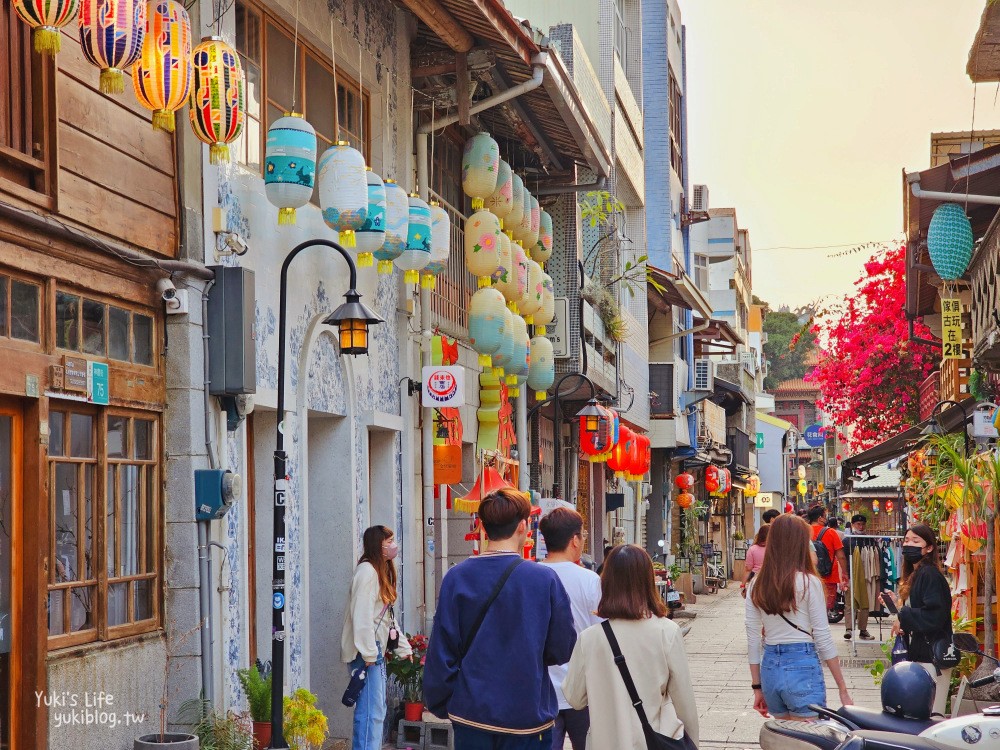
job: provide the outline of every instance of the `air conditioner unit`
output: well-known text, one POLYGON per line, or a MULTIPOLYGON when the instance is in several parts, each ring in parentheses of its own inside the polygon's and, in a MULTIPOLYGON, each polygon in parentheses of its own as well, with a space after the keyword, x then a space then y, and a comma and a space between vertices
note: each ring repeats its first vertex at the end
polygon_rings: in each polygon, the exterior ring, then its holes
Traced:
POLYGON ((693 391, 714 391, 715 364, 712 360, 705 358, 694 360, 694 380, 693 391))
POLYGON ((709 195, 708 186, 703 184, 697 184, 692 186, 692 192, 691 211, 698 212, 704 212, 709 210, 709 195))

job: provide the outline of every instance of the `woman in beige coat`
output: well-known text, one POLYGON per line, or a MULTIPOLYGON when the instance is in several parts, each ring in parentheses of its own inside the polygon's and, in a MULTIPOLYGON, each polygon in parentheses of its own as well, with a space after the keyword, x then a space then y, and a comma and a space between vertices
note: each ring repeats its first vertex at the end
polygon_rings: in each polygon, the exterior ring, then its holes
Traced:
MULTIPOLYGON (((653 731, 679 740, 686 734, 696 745, 698 741, 698 717, 680 628, 666 616, 667 610, 656 589, 651 558, 643 549, 634 545, 622 545, 614 549, 606 560, 602 573, 602 598, 596 614, 609 620, 653 731)), ((564 696, 574 709, 591 708, 591 727, 587 745, 590 750, 646 750, 646 743, 640 721, 614 659, 610 645, 602 626, 594 625, 579 636, 563 686, 564 696)))

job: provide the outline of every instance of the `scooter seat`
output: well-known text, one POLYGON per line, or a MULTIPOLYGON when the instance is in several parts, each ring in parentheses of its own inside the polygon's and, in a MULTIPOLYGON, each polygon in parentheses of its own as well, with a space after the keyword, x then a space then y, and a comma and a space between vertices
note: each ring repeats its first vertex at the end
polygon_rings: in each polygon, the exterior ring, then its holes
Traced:
POLYGON ((845 732, 827 725, 785 720, 770 720, 765 723, 760 732, 759 740, 762 750, 836 750, 849 735, 845 732))
POLYGON ((837 710, 837 714, 856 725, 861 729, 912 735, 917 735, 942 720, 936 719, 921 720, 898 717, 887 712, 856 706, 843 706, 837 710))
POLYGON ((895 733, 876 731, 857 731, 850 735, 839 750, 947 750, 951 747, 936 741, 916 736, 908 736, 895 733))

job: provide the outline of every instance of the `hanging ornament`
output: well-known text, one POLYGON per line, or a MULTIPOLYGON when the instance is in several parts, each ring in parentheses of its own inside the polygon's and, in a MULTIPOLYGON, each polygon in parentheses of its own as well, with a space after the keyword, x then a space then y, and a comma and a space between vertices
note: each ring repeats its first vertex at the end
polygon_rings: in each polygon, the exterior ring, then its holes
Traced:
POLYGON ((527 326, 522 317, 513 313, 512 318, 512 324, 514 340, 514 346, 511 359, 511 365, 505 368, 507 385, 511 390, 511 397, 520 397, 519 386, 526 381, 529 369, 530 338, 528 334, 527 326))
POLYGON ((146 0, 82 0, 79 13, 79 35, 83 54, 89 63, 101 69, 99 82, 100 92, 107 94, 124 94, 124 71, 133 65, 141 54, 147 22, 147 9, 146 0))
POLYGON ((339 141, 332 145, 322 154, 317 167, 317 185, 322 213, 325 224, 338 233, 339 244, 346 248, 357 248, 357 234, 364 227, 368 213, 369 201, 368 178, 363 155, 346 141, 339 141))
POLYGON ((405 190, 393 180, 387 178, 384 183, 387 203, 385 240, 381 249, 373 253, 378 260, 378 273, 382 275, 390 275, 393 270, 393 263, 405 250, 408 237, 409 199, 405 190))
POLYGON ((529 253, 533 243, 530 241, 531 237, 532 215, 531 209, 533 197, 526 188, 523 192, 524 209, 519 223, 511 227, 514 238, 520 241, 524 247, 529 253))
POLYGON ((79 0, 13 0, 13 7, 18 16, 31 28, 34 50, 40 54, 54 55, 61 50, 61 36, 60 29, 72 21, 78 10, 79 0))
POLYGON ((930 258, 935 270, 942 280, 951 281, 960 279, 967 269, 973 253, 974 239, 970 222, 962 206, 956 203, 943 203, 935 209, 927 232, 927 245, 930 258))
POLYGON ((527 287, 529 271, 529 258, 521 245, 515 241, 511 241, 511 246, 514 263, 516 270, 516 293, 512 289, 512 297, 511 304, 520 314, 519 306, 527 291, 527 287))
POLYGON ((464 237, 466 265, 468 271, 478 278, 479 287, 489 286, 493 275, 498 271, 500 256, 500 243, 499 236, 501 232, 499 219, 489 211, 481 210, 473 214, 466 220, 464 237))
POLYGON ((499 165, 496 190, 486 199, 485 208, 493 213, 503 222, 510 212, 513 206, 513 173, 508 163, 501 159, 499 165))
POLYGON ((242 133, 245 119, 244 76, 237 52, 217 36, 202 40, 193 53, 193 81, 191 92, 189 112, 191 125, 196 136, 209 146, 210 164, 228 163, 230 158, 229 144, 235 141, 242 133))
POLYGON ((633 445, 635 436, 631 429, 622 424, 619 429, 619 438, 612 450, 610 456, 607 461, 608 468, 615 472, 615 476, 619 478, 625 478, 628 471, 630 457, 633 452, 633 445))
POLYGON ((842 507, 842 511, 845 515, 851 511, 851 506, 849 501, 844 501, 842 504, 841 509, 842 507))
POLYGON ((362 227, 356 231, 355 235, 358 267, 371 267, 374 262, 374 253, 382 248, 386 234, 386 216, 387 204, 385 186, 380 176, 374 173, 370 168, 366 168, 367 213, 362 227))
POLYGON ((536 327, 536 332, 540 335, 546 335, 546 326, 554 320, 554 289, 553 282, 550 276, 543 272, 542 275, 542 295, 540 308, 533 314, 533 320, 536 327))
POLYGON ((184 106, 189 94, 192 74, 191 55, 191 28, 189 16, 183 5, 175 0, 150 0, 147 7, 147 25, 143 40, 141 55, 132 70, 133 87, 138 101, 146 108, 153 111, 152 124, 155 129, 175 132, 175 112, 184 106))
POLYGON ((679 508, 684 509, 688 509, 694 504, 695 498, 691 493, 684 491, 677 495, 676 501, 679 508))
POLYGON ((466 141, 462 162, 462 184, 464 193, 472 199, 472 207, 474 211, 482 210, 486 199, 496 191, 500 162, 499 144, 487 133, 483 132, 466 141))
POLYGON ((468 325, 470 344, 479 355, 479 365, 485 369, 492 366, 491 355, 497 352, 502 344, 508 314, 502 294, 492 287, 483 287, 471 296, 469 307, 469 321, 468 325))
POLYGON ((420 271, 424 269, 431 260, 431 218, 430 207, 415 193, 411 193, 408 199, 408 224, 406 248, 394 262, 396 266, 404 271, 404 284, 415 284, 419 282, 420 271))
POLYGON ((542 297, 544 290, 544 273, 538 263, 528 258, 528 277, 526 290, 519 303, 519 309, 529 326, 534 324, 533 315, 542 309, 542 297))
POLYGON ((536 336, 530 341, 528 385, 535 393, 537 401, 547 399, 547 391, 553 384, 555 377, 553 345, 550 340, 543 336, 536 336))
POLYGON ((593 416, 584 415, 579 417, 580 451, 588 456, 588 460, 593 463, 602 461, 613 445, 612 440, 612 422, 605 410, 599 408, 603 413, 595 419, 593 416))
POLYGON ((502 230, 497 236, 498 242, 498 266, 492 277, 492 283, 504 296, 509 303, 509 291, 512 286, 516 291, 516 273, 513 267, 513 255, 510 240, 502 230))
POLYGON ((500 379, 504 378, 508 369, 514 370, 515 349, 517 344, 516 335, 513 321, 514 315, 504 307, 504 331, 501 346, 491 358, 494 376, 500 379))
POLYGON ((632 482, 637 481, 641 478, 642 472, 642 458, 643 452, 642 445, 643 435, 635 434, 628 456, 626 472, 626 480, 632 482))
POLYGON ((677 476, 674 481, 677 487, 682 490, 692 489, 695 483, 695 478, 691 473, 684 472, 677 476))
POLYGON ((533 194, 531 197, 531 208, 530 221, 525 247, 532 250, 539 242, 540 230, 540 215, 541 211, 538 199, 533 194))
POLYGON ((880 511, 880 505, 878 500, 873 500, 872 503, 872 509, 874 514, 878 514, 880 511))
POLYGON ((747 479, 746 486, 744 490, 744 496, 752 498, 757 496, 760 491, 760 480, 759 476, 752 476, 747 479))
POLYGON ((547 211, 541 210, 540 214, 539 234, 538 241, 531 249, 531 257, 540 264, 544 264, 551 257, 553 249, 553 231, 551 215, 547 211))
POLYGON ((435 277, 445 272, 450 257, 451 235, 450 219, 447 211, 437 201, 431 201, 430 205, 431 227, 431 244, 430 261, 424 270, 422 281, 422 286, 431 289, 435 288, 435 277))
POLYGON ((894 509, 894 504, 892 500, 887 500, 885 506, 885 511, 888 513, 892 513, 894 509))
POLYGON ((511 206, 507 215, 504 219, 504 227, 513 239, 513 230, 520 225, 524 213, 526 192, 521 177, 516 174, 512 174, 511 187, 511 206))
POLYGON ((269 202, 278 207, 278 225, 291 225, 296 223, 296 209, 306 205, 312 198, 315 181, 317 140, 313 127, 299 113, 288 113, 274 122, 267 131, 264 167, 265 194, 269 202))
POLYGON ((705 478, 704 480, 706 489, 711 493, 718 492, 724 480, 721 477, 721 471, 716 465, 708 465, 705 470, 705 478))

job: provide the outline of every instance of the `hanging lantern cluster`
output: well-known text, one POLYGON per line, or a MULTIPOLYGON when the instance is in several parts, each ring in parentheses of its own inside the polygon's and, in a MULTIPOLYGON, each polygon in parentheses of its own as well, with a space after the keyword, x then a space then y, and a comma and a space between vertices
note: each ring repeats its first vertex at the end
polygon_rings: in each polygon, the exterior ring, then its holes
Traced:
POLYGON ((962 206, 956 203, 944 203, 935 209, 927 232, 927 245, 930 258, 935 270, 942 280, 951 281, 961 279, 968 267, 974 250, 974 238, 970 222, 962 206))
POLYGON ((210 164, 226 163, 230 160, 229 144, 235 141, 242 132, 245 120, 245 80, 238 53, 218 37, 211 37, 202 41, 194 50, 192 57, 193 67, 193 81, 191 89, 189 113, 192 130, 201 141, 209 146, 210 164))
POLYGON ((725 496, 732 488, 731 474, 729 470, 713 465, 709 465, 705 471, 705 485, 710 494, 717 496, 725 496))
POLYGON ((415 193, 411 193, 408 199, 408 225, 406 246, 401 254, 395 261, 395 265, 404 271, 404 283, 415 284, 420 281, 420 272, 427 266, 431 259, 431 215, 429 205, 425 202, 415 193))
POLYGON ((147 22, 147 6, 145 0, 83 0, 80 6, 78 21, 81 47, 87 61, 100 69, 99 89, 103 94, 124 94, 124 71, 136 63, 142 51, 147 22))
POLYGON ((464 193, 472 199, 472 208, 477 211, 483 208, 486 200, 496 191, 500 164, 500 149, 496 141, 487 133, 483 132, 466 141, 462 162, 462 184, 464 193))
POLYGON ((338 234, 340 244, 346 248, 357 248, 357 233, 364 227, 369 207, 368 173, 365 167, 363 155, 346 141, 340 141, 330 146, 322 155, 317 166, 317 182, 320 205, 324 222, 338 234))
POLYGON ((402 255, 407 246, 409 215, 409 198, 405 190, 391 178, 384 181, 387 205, 386 214, 386 229, 384 242, 381 248, 373 254, 379 260, 377 272, 381 275, 390 275, 393 270, 393 262, 402 255))
POLYGON ((450 221, 447 211, 436 201, 430 201, 431 237, 430 261, 425 268, 422 278, 422 286, 429 289, 434 289, 436 285, 435 278, 446 270, 450 255, 451 247, 451 230, 450 221))
POLYGON ((133 89, 140 104, 153 112, 152 122, 154 129, 175 132, 175 112, 183 107, 188 98, 192 75, 191 23, 188 13, 182 4, 174 0, 150 0, 147 10, 147 25, 140 56, 132 70, 133 89))

